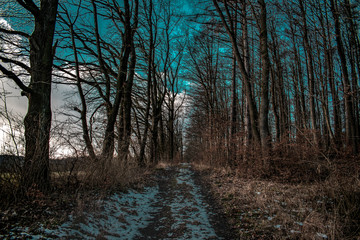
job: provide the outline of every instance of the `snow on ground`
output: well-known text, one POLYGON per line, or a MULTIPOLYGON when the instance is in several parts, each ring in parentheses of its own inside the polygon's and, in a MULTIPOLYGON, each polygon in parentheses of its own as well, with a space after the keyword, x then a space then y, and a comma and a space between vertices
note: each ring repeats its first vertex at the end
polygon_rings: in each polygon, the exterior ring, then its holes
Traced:
POLYGON ((177 228, 181 223, 185 223, 185 227, 189 230, 184 233, 183 239, 207 239, 211 238, 218 239, 216 235, 215 231, 211 225, 209 219, 209 215, 207 205, 201 198, 202 197, 199 186, 195 185, 193 178, 193 172, 189 168, 188 164, 182 164, 182 167, 176 178, 177 184, 181 185, 185 185, 189 191, 189 195, 179 194, 175 194, 178 196, 170 203, 172 214, 175 218, 175 222, 172 227, 177 228))
POLYGON ((78 216, 74 218, 71 217, 69 221, 65 223, 55 230, 44 229, 45 236, 56 236, 62 238, 70 238, 85 239, 103 237, 107 239, 132 239, 135 237, 140 235, 139 229, 146 227, 151 219, 151 214, 158 210, 152 206, 153 201, 157 201, 156 196, 158 192, 158 187, 147 187, 143 192, 139 192, 132 190, 127 193, 115 194, 102 202, 100 211, 90 212, 85 212, 82 216, 78 216))
POLYGON ((202 195, 199 186, 195 185, 193 178, 193 173, 187 164, 183 164, 176 178, 178 185, 185 185, 182 187, 188 190, 187 194, 182 194, 179 192, 170 204, 171 208, 171 212, 175 219, 175 221, 172 227, 174 229, 178 228, 180 224, 184 224, 187 230, 181 239, 219 239, 216 235, 215 231, 211 225, 209 219, 209 214, 211 214, 207 208, 207 204, 202 200, 202 195))
POLYGON ((39 229, 40 234, 35 236, 27 234, 27 230, 23 228, 23 236, 35 239, 47 239, 51 238, 60 239, 223 239, 217 235, 210 220, 214 213, 210 212, 210 208, 204 199, 200 187, 194 181, 194 174, 189 164, 182 164, 178 167, 164 170, 163 175, 160 175, 158 185, 145 188, 141 191, 130 190, 126 193, 117 193, 104 200, 99 202, 99 206, 97 210, 83 212, 80 216, 70 216, 70 220, 64 223, 56 229, 39 229))

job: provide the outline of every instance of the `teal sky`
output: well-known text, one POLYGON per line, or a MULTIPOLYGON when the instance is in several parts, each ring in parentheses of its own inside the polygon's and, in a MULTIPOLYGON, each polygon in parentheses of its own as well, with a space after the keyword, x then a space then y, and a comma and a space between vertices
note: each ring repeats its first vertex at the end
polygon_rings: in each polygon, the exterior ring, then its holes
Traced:
MULTIPOLYGON (((27 12, 13 6, 17 6, 15 2, 10 1, 6 1, 0 8, 0 18, 5 19, 8 24, 14 29, 17 30, 24 31, 30 34, 32 30, 32 25, 29 16, 27 12), (21 18, 12 18, 8 17, 15 11, 20 14, 21 18)), ((15 84, 11 81, 2 81, 5 88, 10 93, 7 98, 9 110, 16 114, 25 115, 27 108, 27 99, 21 96, 21 92, 15 84)), ((196 11, 196 7, 199 6, 198 1, 186 0, 171 1, 176 7, 174 8, 180 10, 174 13, 176 14, 183 15, 183 14, 188 15, 194 14, 196 11)), ((64 96, 64 92, 69 91, 68 87, 59 86, 53 85, 52 100, 53 110, 60 108, 63 103, 64 96)), ((182 24, 188 24, 184 18, 181 24, 182 26, 177 30, 181 35, 181 31, 187 27, 182 24)), ((105 25, 103 29, 106 29, 106 25, 105 25)), ((87 21, 86 19, 83 20, 87 21)))

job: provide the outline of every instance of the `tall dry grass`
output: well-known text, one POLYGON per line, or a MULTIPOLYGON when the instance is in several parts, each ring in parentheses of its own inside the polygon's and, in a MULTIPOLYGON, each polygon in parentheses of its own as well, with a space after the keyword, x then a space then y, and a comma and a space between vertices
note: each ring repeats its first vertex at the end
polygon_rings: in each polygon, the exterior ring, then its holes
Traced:
POLYGON ((238 148, 235 162, 230 167, 227 159, 219 160, 217 165, 207 163, 207 153, 203 153, 201 160, 194 163, 196 167, 204 173, 219 201, 223 206, 229 217, 232 225, 239 235, 240 239, 360 239, 360 158, 349 154, 345 151, 334 151, 334 149, 324 149, 311 143, 305 138, 294 141, 285 140, 273 145, 269 155, 264 156, 259 148, 253 145, 250 149, 238 148))

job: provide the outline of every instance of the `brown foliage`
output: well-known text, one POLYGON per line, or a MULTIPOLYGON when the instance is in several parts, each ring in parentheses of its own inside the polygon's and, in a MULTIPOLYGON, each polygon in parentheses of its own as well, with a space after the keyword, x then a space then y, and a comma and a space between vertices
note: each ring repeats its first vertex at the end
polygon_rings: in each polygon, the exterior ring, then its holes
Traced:
MULTIPOLYGON (((334 148, 321 148, 321 144, 314 144, 311 131, 303 131, 294 138, 283 138, 280 142, 272 144, 272 149, 267 155, 262 152, 259 146, 252 145, 245 148, 243 144, 238 148, 233 166, 230 167, 227 158, 217 159, 217 164, 210 163, 211 152, 202 153, 202 161, 195 161, 198 167, 208 173, 207 180, 211 182, 213 191, 225 209, 240 237, 246 239, 268 239, 270 235, 272 239, 320 239, 325 235, 330 239, 354 239, 360 235, 360 156, 352 156, 351 152, 339 151, 334 148)), ((217 147, 217 151, 223 151, 223 156, 227 156, 225 150, 217 147)))

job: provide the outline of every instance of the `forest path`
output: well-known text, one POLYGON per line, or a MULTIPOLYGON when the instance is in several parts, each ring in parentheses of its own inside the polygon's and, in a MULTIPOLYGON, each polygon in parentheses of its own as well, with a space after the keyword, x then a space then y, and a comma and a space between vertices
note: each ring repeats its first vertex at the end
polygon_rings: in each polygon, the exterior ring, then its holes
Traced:
POLYGON ((212 199, 211 195, 201 182, 198 173, 193 170, 190 164, 184 163, 177 166, 167 168, 157 171, 155 186, 146 187, 141 191, 130 190, 126 193, 115 194, 107 199, 101 202, 97 211, 85 212, 80 216, 72 218, 57 229, 53 230, 43 229, 46 237, 60 238, 65 239, 99 239, 231 239, 233 238, 225 219, 223 215, 212 199))

